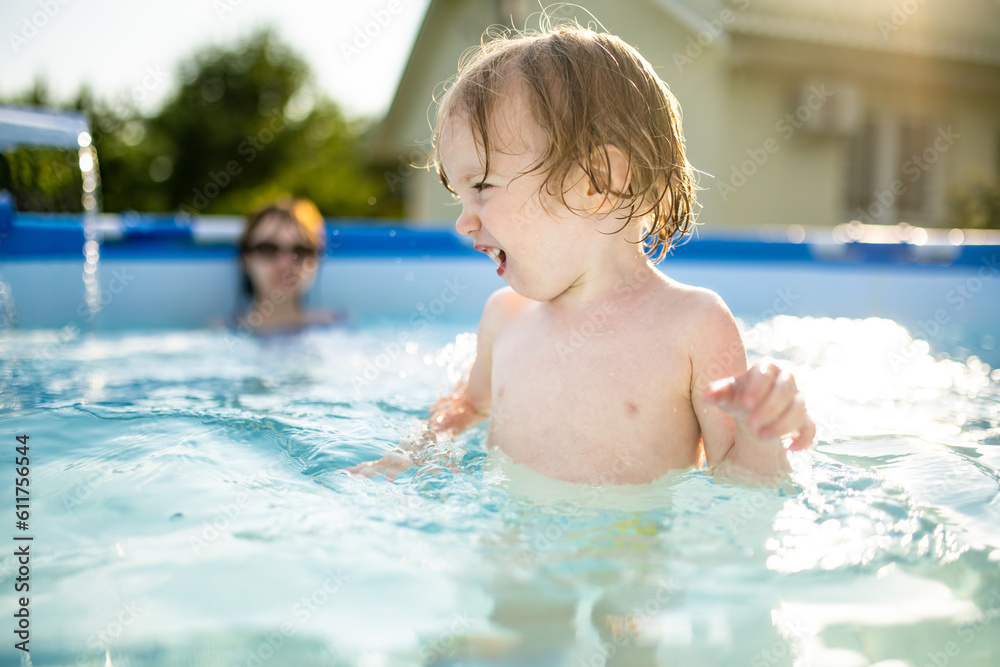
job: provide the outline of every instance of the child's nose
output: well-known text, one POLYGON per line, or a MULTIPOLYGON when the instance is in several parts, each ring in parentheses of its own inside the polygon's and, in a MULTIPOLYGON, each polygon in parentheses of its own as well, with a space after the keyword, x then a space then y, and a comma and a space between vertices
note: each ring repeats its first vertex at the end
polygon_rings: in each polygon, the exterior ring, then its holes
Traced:
POLYGON ((464 235, 470 235, 479 229, 481 225, 477 215, 468 208, 463 206, 462 212, 456 222, 456 229, 459 234, 464 235))

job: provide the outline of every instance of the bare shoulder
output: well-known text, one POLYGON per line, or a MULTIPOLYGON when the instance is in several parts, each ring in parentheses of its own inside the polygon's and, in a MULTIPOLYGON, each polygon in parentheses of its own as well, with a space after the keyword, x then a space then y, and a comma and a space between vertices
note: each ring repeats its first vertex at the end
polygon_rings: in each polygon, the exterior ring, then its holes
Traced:
POLYGON ((743 342, 735 318, 722 298, 712 290, 684 284, 666 277, 656 288, 661 292, 657 296, 657 311, 664 330, 669 330, 671 337, 687 349, 692 360, 707 360, 720 353, 743 349, 743 342))
POLYGON ((684 284, 669 278, 666 278, 657 285, 659 291, 658 300, 663 312, 673 320, 681 323, 696 337, 722 326, 727 327, 731 324, 735 326, 733 315, 723 299, 714 291, 704 288, 684 284))
POLYGON ((479 328, 479 335, 493 338, 523 310, 531 301, 518 293, 508 286, 496 290, 487 300, 483 310, 479 328))
POLYGON ((493 292, 488 298, 484 310, 490 310, 501 309, 507 311, 516 310, 531 302, 531 300, 519 294, 509 286, 505 286, 493 292))
POLYGON ((676 333, 692 363, 692 379, 696 384, 746 372, 746 352, 740 331, 734 316, 722 298, 712 290, 683 284, 668 279, 664 288, 669 297, 662 300, 670 304, 670 315, 680 326, 676 333))

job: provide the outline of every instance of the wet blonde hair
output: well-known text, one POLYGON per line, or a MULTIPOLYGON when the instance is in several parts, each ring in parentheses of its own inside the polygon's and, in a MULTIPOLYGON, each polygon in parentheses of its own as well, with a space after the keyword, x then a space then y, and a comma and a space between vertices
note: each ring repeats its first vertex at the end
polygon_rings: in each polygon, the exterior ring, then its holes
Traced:
POLYGON ((457 77, 448 85, 438 107, 430 165, 436 169, 444 186, 453 192, 438 153, 443 128, 449 119, 461 114, 469 119, 488 176, 491 150, 496 149, 491 137, 498 105, 518 92, 548 139, 539 159, 526 173, 545 171, 544 190, 567 207, 564 184, 574 167, 579 166, 598 192, 617 199, 615 211, 627 210, 626 224, 635 219, 641 220, 645 253, 657 262, 693 227, 697 204, 693 171, 685 156, 680 106, 666 84, 658 77, 649 63, 632 47, 618 37, 573 25, 554 27, 539 33, 485 33, 482 43, 463 57, 457 77), (610 182, 611 166, 607 146, 617 147, 627 159, 628 173, 623 192, 614 191, 610 182))

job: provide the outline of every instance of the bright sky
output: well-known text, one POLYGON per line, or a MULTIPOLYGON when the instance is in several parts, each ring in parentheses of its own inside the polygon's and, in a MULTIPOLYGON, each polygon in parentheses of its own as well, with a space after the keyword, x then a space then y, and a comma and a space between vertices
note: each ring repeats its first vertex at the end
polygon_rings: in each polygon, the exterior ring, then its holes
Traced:
POLYGON ((115 103, 135 101, 140 109, 150 111, 175 89, 177 65, 208 44, 233 45, 260 27, 269 26, 311 66, 319 86, 351 115, 380 115, 387 111, 429 0, 172 0, 168 2, 125 0, 1 0, 0 11, 0 95, 8 96, 28 90, 37 75, 43 76, 56 100, 71 100, 86 82, 98 97, 115 103))

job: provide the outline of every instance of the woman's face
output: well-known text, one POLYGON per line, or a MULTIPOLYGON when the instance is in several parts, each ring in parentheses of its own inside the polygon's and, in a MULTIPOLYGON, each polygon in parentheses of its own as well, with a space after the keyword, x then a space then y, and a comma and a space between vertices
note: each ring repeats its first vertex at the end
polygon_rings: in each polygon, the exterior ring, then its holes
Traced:
POLYGON ((274 299, 278 304, 282 300, 299 296, 309 288, 315 279, 318 267, 317 250, 304 235, 296 224, 278 217, 271 217, 261 221, 251 233, 247 241, 247 249, 243 257, 245 270, 251 282, 256 300, 274 299))

